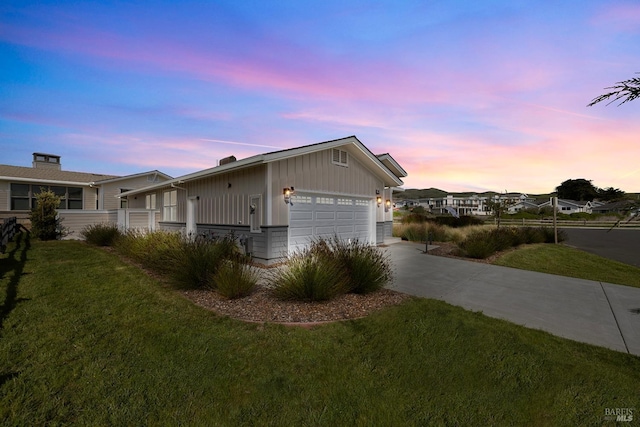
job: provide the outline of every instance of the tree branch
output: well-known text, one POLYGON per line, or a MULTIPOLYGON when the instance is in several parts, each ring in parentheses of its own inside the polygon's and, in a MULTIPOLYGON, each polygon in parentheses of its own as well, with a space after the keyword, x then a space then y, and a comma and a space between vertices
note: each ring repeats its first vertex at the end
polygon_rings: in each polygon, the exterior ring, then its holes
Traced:
POLYGON ((608 105, 622 99, 624 100, 617 105, 619 106, 627 102, 631 101, 640 97, 640 78, 636 77, 631 79, 616 83, 615 85, 604 89, 614 89, 614 91, 601 95, 593 99, 587 106, 589 107, 613 97, 611 101, 606 104, 608 105))

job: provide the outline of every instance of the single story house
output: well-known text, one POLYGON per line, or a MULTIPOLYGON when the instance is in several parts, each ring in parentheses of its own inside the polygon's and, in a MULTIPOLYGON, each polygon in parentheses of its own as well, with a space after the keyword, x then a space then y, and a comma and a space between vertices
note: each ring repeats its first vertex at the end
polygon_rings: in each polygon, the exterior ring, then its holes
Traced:
POLYGON ((42 153, 33 153, 32 167, 0 165, 0 219, 16 217, 20 223, 27 224, 31 208, 35 205, 36 194, 42 189, 49 189, 62 198, 58 211, 63 224, 75 237, 87 225, 105 222, 131 223, 140 227, 154 228, 158 218, 150 217, 149 211, 135 212, 126 210, 128 202, 126 198, 116 198, 121 193, 168 180, 172 177, 156 170, 125 176, 106 175, 62 170, 61 156, 42 153))
MULTIPOLYGON (((592 213, 592 201, 577 201, 566 199, 558 199, 557 212, 565 214, 580 213, 592 213)), ((553 207, 553 198, 550 198, 549 200, 539 205, 539 208, 553 207)))
POLYGON ((222 160, 218 166, 122 193, 119 197, 127 197, 129 209, 147 209, 160 211, 160 228, 168 230, 181 230, 188 235, 224 235, 232 231, 244 244, 246 249, 257 262, 271 263, 307 245, 312 238, 338 236, 344 239, 355 239, 372 244, 383 244, 385 236, 391 236, 393 216, 393 189, 404 184, 401 178, 408 176, 406 172, 389 154, 375 155, 354 136, 289 149, 267 153, 239 160, 232 156, 222 160))

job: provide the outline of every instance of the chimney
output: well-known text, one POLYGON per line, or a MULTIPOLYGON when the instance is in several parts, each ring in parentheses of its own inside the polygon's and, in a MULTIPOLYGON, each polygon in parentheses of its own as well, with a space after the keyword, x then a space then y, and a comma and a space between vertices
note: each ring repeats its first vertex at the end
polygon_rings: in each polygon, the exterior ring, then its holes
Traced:
POLYGON ((236 157, 232 155, 232 156, 227 157, 220 160, 219 162, 219 166, 220 166, 231 163, 236 161, 236 157))
POLYGON ((33 153, 33 168, 46 168, 50 169, 61 170, 61 165, 60 161, 61 157, 57 155, 46 154, 42 153, 33 153))

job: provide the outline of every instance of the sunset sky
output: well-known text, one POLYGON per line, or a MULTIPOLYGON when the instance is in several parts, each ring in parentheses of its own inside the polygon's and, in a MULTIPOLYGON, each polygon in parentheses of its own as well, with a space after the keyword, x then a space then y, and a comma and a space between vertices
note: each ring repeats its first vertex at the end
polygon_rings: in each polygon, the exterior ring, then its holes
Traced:
POLYGON ((640 69, 640 2, 608 0, 354 1, 146 1, 100 2, 3 0, 0 4, 0 164, 30 166, 33 151, 61 155, 64 170, 122 175, 157 169, 174 177, 217 165, 218 160, 232 154, 239 158, 354 135, 375 153, 389 152, 408 172, 404 188, 434 187, 449 191, 519 191, 533 194, 550 192, 565 179, 587 178, 599 187, 616 187, 628 192, 640 192, 640 99, 626 104, 585 106, 615 82, 638 76, 640 69))

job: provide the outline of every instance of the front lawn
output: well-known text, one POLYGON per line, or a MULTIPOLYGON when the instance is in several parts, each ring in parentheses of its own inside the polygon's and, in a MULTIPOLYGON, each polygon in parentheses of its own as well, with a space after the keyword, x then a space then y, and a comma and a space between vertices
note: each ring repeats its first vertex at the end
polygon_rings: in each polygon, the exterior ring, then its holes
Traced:
POLYGON ((587 252, 561 245, 540 244, 542 245, 525 245, 514 251, 508 252, 497 259, 493 264, 510 267, 584 279, 631 286, 640 287, 640 268, 598 256, 587 252))
POLYGON ((380 311, 365 319, 337 323, 306 329, 278 325, 245 323, 225 318, 199 307, 111 253, 76 241, 31 242, 22 233, 0 258, 0 422, 5 425, 85 424, 94 425, 349 425, 603 425, 606 408, 640 408, 640 358, 563 339, 474 313, 435 300, 417 299, 380 311))

